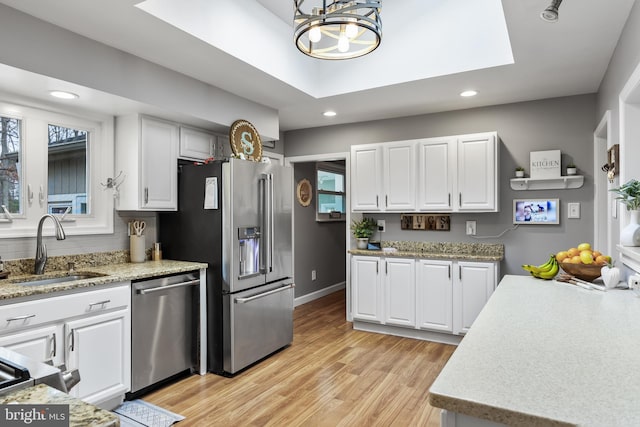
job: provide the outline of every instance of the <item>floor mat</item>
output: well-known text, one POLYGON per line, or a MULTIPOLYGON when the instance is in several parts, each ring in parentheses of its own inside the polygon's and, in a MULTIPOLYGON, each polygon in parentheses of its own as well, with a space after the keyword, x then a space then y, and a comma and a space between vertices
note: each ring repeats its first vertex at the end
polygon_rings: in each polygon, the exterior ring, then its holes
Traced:
POLYGON ((168 427, 177 422, 185 419, 185 417, 171 412, 157 406, 138 399, 139 400, 127 401, 113 411, 120 416, 122 427, 168 427))

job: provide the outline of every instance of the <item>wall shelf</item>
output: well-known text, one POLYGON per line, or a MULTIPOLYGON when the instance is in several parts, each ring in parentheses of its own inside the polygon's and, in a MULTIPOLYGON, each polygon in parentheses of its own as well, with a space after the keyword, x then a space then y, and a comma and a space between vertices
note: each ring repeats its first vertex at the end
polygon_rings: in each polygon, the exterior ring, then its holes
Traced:
POLYGON ((511 188, 514 190, 533 190, 556 189, 573 189, 582 187, 584 183, 584 176, 578 175, 573 175, 569 176, 563 176, 556 178, 512 178, 510 181, 511 188))

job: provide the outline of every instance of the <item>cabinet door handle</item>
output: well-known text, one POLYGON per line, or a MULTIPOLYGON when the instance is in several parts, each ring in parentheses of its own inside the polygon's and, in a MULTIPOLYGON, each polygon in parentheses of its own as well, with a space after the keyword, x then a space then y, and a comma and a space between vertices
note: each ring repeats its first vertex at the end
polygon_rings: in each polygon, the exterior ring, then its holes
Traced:
POLYGON ((148 202, 148 187, 145 187, 144 194, 144 203, 147 204, 148 202))
POLYGON ((385 261, 385 273, 388 277, 388 261, 385 261))
POLYGON ((376 207, 380 206, 379 205, 379 196, 376 196, 376 207))
POLYGON ((451 265, 448 265, 448 278, 451 279, 451 265))
POLYGON ((380 273, 379 272, 379 261, 376 261, 376 274, 380 273))
POLYGON ((28 204, 32 206, 33 200, 34 195, 30 183, 27 187, 27 192, 28 204))
POLYGON ((460 265, 459 268, 459 279, 462 280, 462 270, 460 265))
POLYGON ((89 308, 90 310, 93 306, 100 305, 102 306, 111 302, 111 300, 109 299, 105 300, 92 303, 89 304, 89 308))
POLYGON ((52 339, 52 350, 50 355, 50 359, 52 359, 56 357, 57 349, 57 342, 56 335, 54 332, 52 335, 51 341, 52 339))
POLYGON ((24 321, 28 319, 32 318, 36 316, 36 314, 32 314, 30 315, 17 316, 15 317, 9 318, 5 321, 7 321, 7 323, 14 321, 24 321))
POLYGON ((385 195, 385 207, 388 207, 388 195, 385 195))
POLYGON ((73 353, 75 346, 75 329, 71 329, 70 334, 70 351, 72 351, 73 353))
POLYGON ((459 196, 459 207, 462 206, 462 195, 460 191, 459 196))
POLYGON ((448 193, 448 205, 450 208, 451 204, 451 193, 448 193))
POLYGON ((40 185, 39 190, 39 203, 41 207, 43 206, 44 202, 44 192, 43 187, 44 186, 40 185))

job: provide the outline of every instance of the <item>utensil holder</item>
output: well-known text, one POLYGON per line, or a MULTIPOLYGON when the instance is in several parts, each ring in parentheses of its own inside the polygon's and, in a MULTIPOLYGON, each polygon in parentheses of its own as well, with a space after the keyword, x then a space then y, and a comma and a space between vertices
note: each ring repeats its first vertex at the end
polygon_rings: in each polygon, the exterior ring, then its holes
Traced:
POLYGON ((130 235, 130 259, 132 263, 140 263, 144 262, 146 258, 145 249, 145 235, 130 235))

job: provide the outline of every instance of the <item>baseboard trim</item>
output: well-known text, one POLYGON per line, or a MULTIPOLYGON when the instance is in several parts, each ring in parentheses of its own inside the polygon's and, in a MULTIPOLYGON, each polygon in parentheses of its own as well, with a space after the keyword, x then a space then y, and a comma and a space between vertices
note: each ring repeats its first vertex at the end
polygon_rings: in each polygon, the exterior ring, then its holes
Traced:
POLYGON ((458 345, 464 336, 461 336, 445 333, 392 326, 359 321, 353 321, 353 329, 369 332, 378 333, 416 339, 454 345, 458 345))
POLYGON ((304 304, 328 295, 335 292, 342 290, 346 288, 346 282, 342 282, 332 285, 311 293, 302 296, 294 299, 294 307, 304 304))

